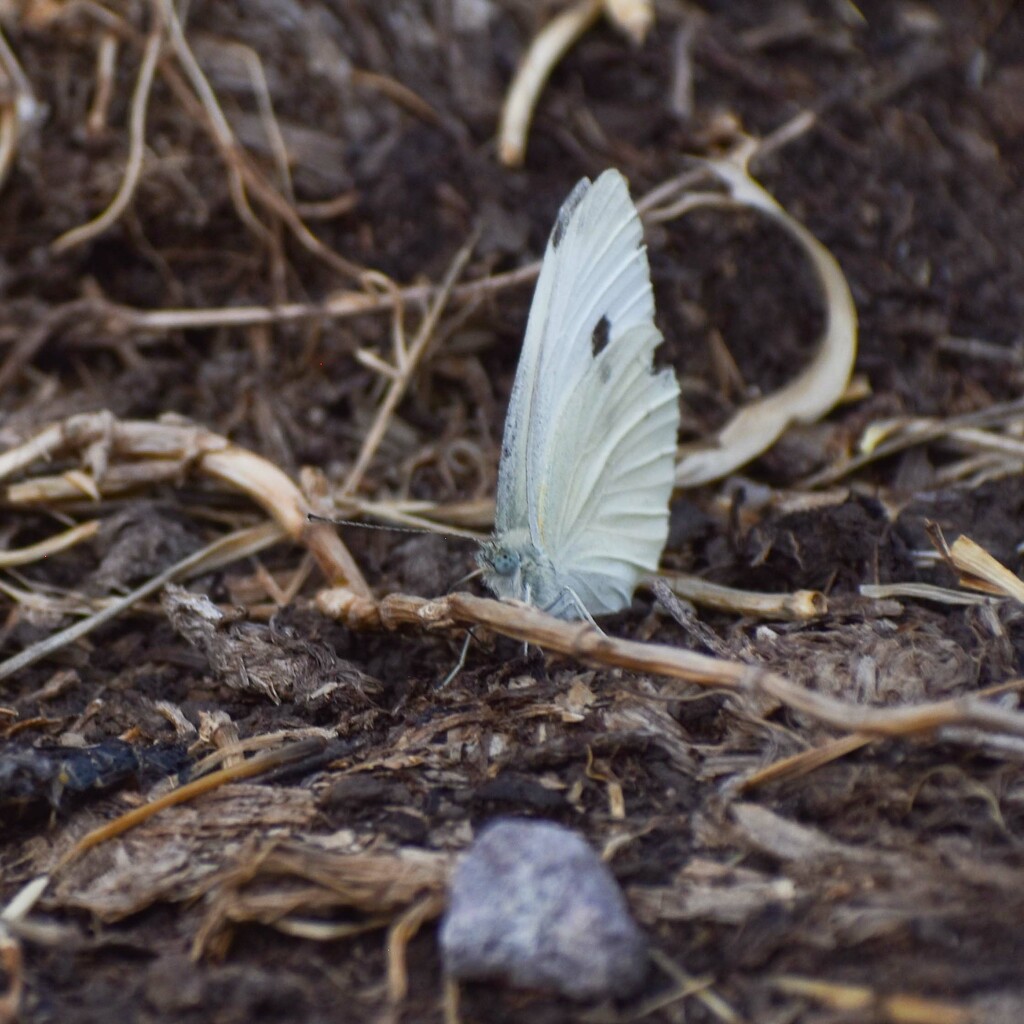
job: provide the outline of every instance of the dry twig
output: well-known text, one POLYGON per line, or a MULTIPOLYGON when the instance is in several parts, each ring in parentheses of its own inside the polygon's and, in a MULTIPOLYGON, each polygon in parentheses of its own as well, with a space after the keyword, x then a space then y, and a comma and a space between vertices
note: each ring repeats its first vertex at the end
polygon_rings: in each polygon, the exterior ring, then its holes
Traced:
POLYGON ((386 596, 367 616, 368 604, 355 604, 347 591, 321 591, 316 602, 324 614, 347 622, 355 628, 395 628, 408 624, 429 630, 448 630, 459 626, 480 625, 514 639, 569 656, 585 664, 624 669, 737 692, 749 692, 769 698, 844 733, 857 732, 873 736, 912 738, 928 736, 962 742, 964 738, 949 731, 952 727, 970 727, 988 733, 1024 737, 1024 713, 1008 710, 975 695, 902 707, 867 707, 808 690, 767 669, 740 662, 719 659, 672 647, 610 637, 589 624, 563 621, 531 607, 458 593, 430 601, 405 595, 386 596))
POLYGON ((458 252, 432 301, 408 350, 402 344, 400 333, 396 334, 395 366, 387 368, 386 374, 390 379, 387 391, 371 427, 364 438, 360 451, 341 489, 341 497, 354 493, 386 433, 387 428, 425 353, 455 282, 465 267, 476 241, 475 236, 458 252))

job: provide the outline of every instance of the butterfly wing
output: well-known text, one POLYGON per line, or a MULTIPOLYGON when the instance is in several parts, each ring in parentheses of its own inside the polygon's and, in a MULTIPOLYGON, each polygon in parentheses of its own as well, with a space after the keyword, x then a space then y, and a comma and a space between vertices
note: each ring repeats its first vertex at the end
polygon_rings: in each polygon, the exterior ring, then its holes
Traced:
POLYGON ((562 409, 554 429, 560 442, 552 457, 541 501, 542 542, 562 587, 576 596, 592 615, 617 611, 628 605, 641 574, 656 570, 667 538, 679 416, 677 379, 670 368, 655 372, 652 355, 663 337, 651 321, 611 338, 605 349, 594 358, 562 409))
POLYGON ((626 182, 619 172, 608 169, 593 184, 583 178, 562 205, 547 246, 534 295, 506 421, 499 472, 495 528, 499 537, 515 529, 528 528, 534 545, 545 547, 541 490, 548 478, 552 454, 560 442, 554 425, 562 421, 562 410, 594 362, 595 330, 617 338, 636 325, 653 323, 654 304, 640 221, 628 193, 626 182))

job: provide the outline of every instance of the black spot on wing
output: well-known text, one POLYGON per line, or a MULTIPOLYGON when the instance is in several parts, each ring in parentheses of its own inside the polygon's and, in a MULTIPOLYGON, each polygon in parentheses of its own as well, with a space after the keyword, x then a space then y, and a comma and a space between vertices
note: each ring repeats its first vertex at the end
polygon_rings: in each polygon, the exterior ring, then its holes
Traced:
POLYGON ((595 357, 599 355, 607 346, 610 339, 610 321, 606 315, 602 315, 593 328, 591 340, 592 352, 595 357))
POLYGON ((564 238, 573 214, 582 201, 590 186, 590 180, 584 177, 577 184, 563 203, 558 213, 550 238, 550 244, 553 250, 557 251, 564 238))

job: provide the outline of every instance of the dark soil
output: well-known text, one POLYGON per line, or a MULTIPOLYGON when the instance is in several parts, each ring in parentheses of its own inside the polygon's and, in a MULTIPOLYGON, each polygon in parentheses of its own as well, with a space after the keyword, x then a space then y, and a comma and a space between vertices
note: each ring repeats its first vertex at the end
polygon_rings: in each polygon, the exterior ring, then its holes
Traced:
MULTIPOLYGON (((280 607, 305 553, 285 543, 187 582, 228 616, 191 644, 173 627, 169 600, 148 602, 0 684, 0 906, 93 827, 136 805, 183 759, 193 764, 229 737, 323 735, 325 748, 302 762, 196 800, 85 856, 46 892, 20 938, 24 967, 4 960, 0 979, 23 979, 21 1021, 443 1021, 443 979, 433 920, 408 946, 405 995, 388 990, 388 926, 419 898, 299 900, 318 854, 455 853, 498 814, 549 818, 579 829, 609 860, 661 958, 643 999, 672 993, 671 964, 707 981, 707 992, 648 1008, 653 1021, 1015 1021, 1024 1019, 1024 745, 962 735, 876 740, 814 772, 738 793, 738 778, 836 735, 806 717, 757 701, 575 664, 482 635, 452 685, 436 688, 458 659, 462 636, 356 632, 315 612, 316 569, 280 607), (238 682, 226 637, 267 651, 275 693, 238 682), (326 938, 281 923, 372 925, 326 938), (307 867, 256 867, 280 846, 307 867)), ((1024 6, 1006 2, 669 2, 640 49, 601 20, 563 60, 542 95, 523 170, 502 168, 493 141, 503 95, 524 48, 552 11, 518 0, 439 3, 252 0, 244 4, 191 4, 187 36, 248 159, 283 190, 242 45, 259 57, 290 162, 294 203, 327 249, 404 284, 439 281, 476 225, 482 233, 464 278, 476 281, 537 259, 559 204, 578 178, 618 166, 638 197, 744 131, 763 137, 806 109, 818 123, 756 164, 757 179, 834 253, 848 278, 861 318, 857 371, 870 387, 819 425, 793 431, 734 481, 677 496, 665 565, 740 588, 825 591, 832 612, 814 623, 758 622, 699 610, 705 643, 644 596, 603 626, 609 634, 725 652, 837 697, 887 706, 965 695, 1021 675, 1024 638, 1019 606, 862 600, 860 584, 917 581, 955 588, 956 576, 934 552, 927 526, 969 536, 1017 573, 1024 506, 1020 454, 975 475, 949 473, 972 441, 921 443, 827 480, 827 501, 786 501, 853 453, 865 428, 888 419, 972 414, 1019 398, 1024 380, 1024 6), (670 102, 688 37, 694 109, 685 115, 670 102), (331 217, 312 206, 348 196, 331 217)), ((239 327, 146 328, 112 313, 313 303, 359 285, 341 263, 310 251, 268 206, 251 200, 264 231, 248 229, 232 201, 228 173, 168 44, 154 74, 142 175, 130 205, 106 233, 61 254, 51 242, 108 206, 129 158, 128 116, 153 7, 135 3, 52 8, 41 0, 7 12, 3 28, 41 106, 0 195, 0 449, 9 450, 67 415, 107 410, 122 421, 181 416, 260 454, 295 479, 310 466, 338 486, 356 457, 383 391, 377 374, 354 357, 364 347, 390 359, 392 322, 387 313, 239 327), (104 35, 118 41, 106 123, 90 123, 104 35)), ((753 217, 706 211, 647 232, 660 325, 681 381, 689 439, 718 427, 735 401, 779 386, 808 358, 823 317, 805 258, 779 230, 753 217), (716 331, 738 366, 744 394, 724 388, 712 351, 716 331)), ((74 622, 87 600, 127 591, 229 528, 258 523, 258 509, 185 475, 90 502, 21 504, 4 491, 0 547, 22 549, 80 521, 103 520, 96 538, 3 574, 2 658, 74 622)), ((502 423, 532 290, 520 285, 450 309, 359 490, 367 500, 420 499, 445 507, 492 497, 502 423)), ((344 539, 376 593, 442 594, 474 567, 471 542, 343 528, 344 539)), ((555 1022, 589 1012, 549 996, 471 985, 461 992, 461 1020, 555 1022)), ((33 469, 39 477, 82 467, 65 464, 33 469)), ((1020 439, 1020 411, 1000 435, 1020 439)), ((410 338, 423 309, 405 310, 410 338)))

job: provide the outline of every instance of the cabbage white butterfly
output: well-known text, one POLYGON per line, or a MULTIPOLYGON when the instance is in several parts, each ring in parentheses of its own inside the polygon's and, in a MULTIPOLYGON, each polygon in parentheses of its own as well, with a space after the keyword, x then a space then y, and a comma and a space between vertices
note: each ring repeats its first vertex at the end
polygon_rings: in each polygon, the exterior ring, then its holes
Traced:
POLYGON ((655 371, 652 354, 663 338, 654 323, 654 301, 641 224, 621 173, 608 169, 593 184, 584 177, 562 205, 547 246, 531 308, 506 420, 498 477, 494 536, 476 555, 484 581, 498 598, 525 601, 563 619, 587 618, 626 608, 643 572, 656 570, 666 540, 679 418, 677 381, 671 369, 655 371))

